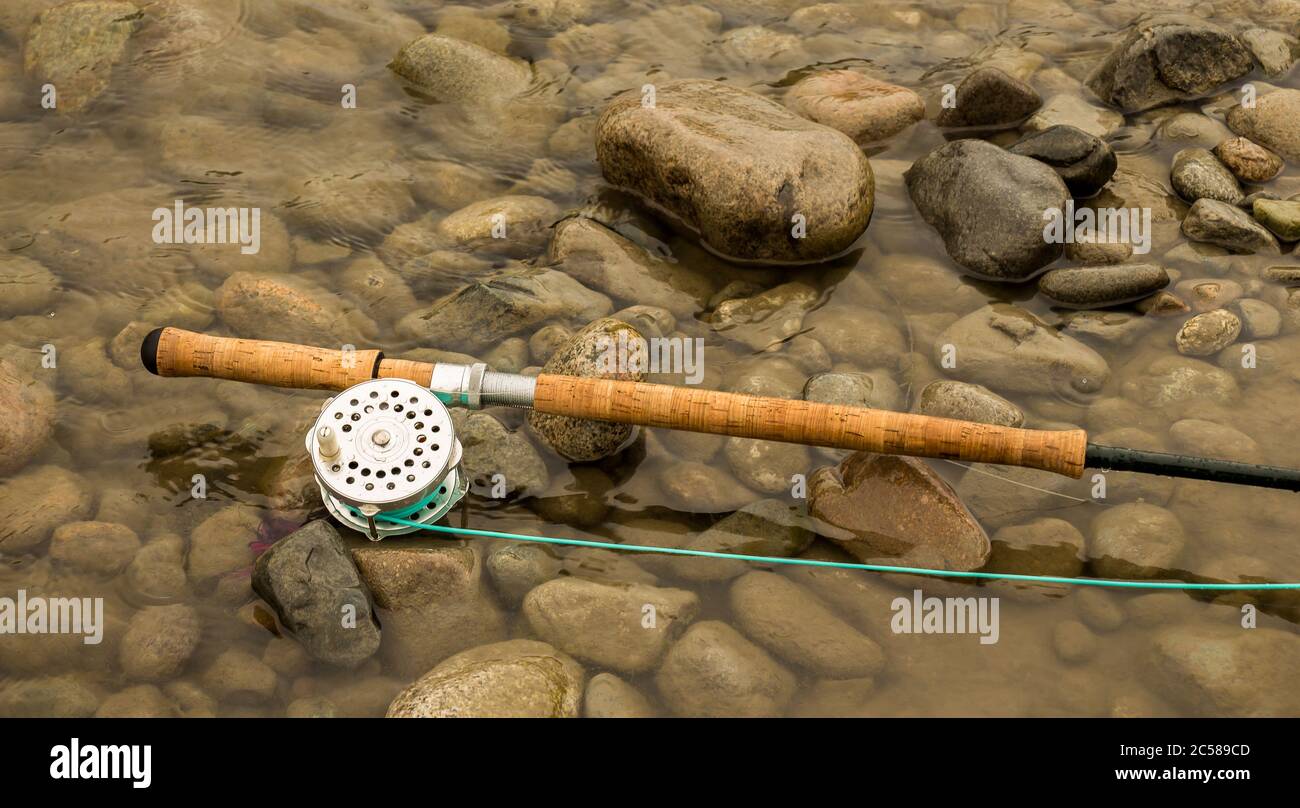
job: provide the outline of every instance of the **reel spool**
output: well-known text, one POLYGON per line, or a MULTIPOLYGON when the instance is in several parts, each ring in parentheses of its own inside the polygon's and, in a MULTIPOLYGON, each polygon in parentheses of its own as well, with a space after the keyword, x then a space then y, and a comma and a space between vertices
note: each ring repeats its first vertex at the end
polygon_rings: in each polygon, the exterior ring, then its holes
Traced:
POLYGON ((429 388, 403 379, 385 378, 365 381, 348 388, 326 402, 305 441, 325 505, 332 516, 345 525, 368 535, 371 540, 412 532, 419 527, 375 520, 380 513, 424 524, 436 522, 465 495, 469 484, 459 467, 463 453, 448 409, 429 388))

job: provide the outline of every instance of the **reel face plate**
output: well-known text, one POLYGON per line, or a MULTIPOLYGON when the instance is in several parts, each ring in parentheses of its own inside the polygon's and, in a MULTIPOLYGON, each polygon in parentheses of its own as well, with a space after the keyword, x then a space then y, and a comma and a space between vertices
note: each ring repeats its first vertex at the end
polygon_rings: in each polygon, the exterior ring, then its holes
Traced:
POLYGON ((357 384, 327 401, 305 441, 327 509, 340 521, 375 538, 409 532, 414 527, 369 519, 382 511, 423 523, 437 520, 458 501, 467 487, 458 471, 462 451, 448 410, 429 389, 402 379, 374 379, 357 384))

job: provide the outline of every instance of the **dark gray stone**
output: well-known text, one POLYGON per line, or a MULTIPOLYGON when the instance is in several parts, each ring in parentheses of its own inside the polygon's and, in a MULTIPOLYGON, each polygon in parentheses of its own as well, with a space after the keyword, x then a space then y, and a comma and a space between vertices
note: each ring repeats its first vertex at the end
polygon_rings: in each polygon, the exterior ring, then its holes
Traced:
POLYGON ((956 89, 954 107, 942 109, 935 122, 942 127, 968 127, 991 128, 1008 127, 1021 122, 1041 106, 1042 98, 1031 86, 997 68, 985 67, 975 70, 965 77, 956 89))
POLYGON ((1032 158, 1011 154, 985 141, 966 139, 940 146, 913 164, 904 175, 910 197, 926 222, 935 228, 943 238, 947 252, 959 264, 974 274, 993 280, 1016 281, 1031 277, 1036 271, 1060 257, 1063 245, 1044 239, 1044 211, 1054 208, 1063 210, 1070 191, 1052 168, 1032 158))
POLYGON ((1124 264, 1116 265, 1085 267, 1052 270, 1039 277, 1038 292, 1059 305, 1077 308, 1095 308, 1115 305, 1145 297, 1165 287, 1171 279, 1164 268, 1149 264, 1124 264))
POLYGON ((1093 196, 1105 186, 1117 168, 1117 159, 1109 145, 1099 138, 1073 126, 1057 125, 1030 135, 1007 148, 1010 153, 1034 158, 1052 167, 1065 183, 1074 197, 1081 198, 1093 196))
POLYGON ((1281 254, 1280 246, 1271 232, 1240 208, 1217 200, 1205 198, 1196 201, 1184 219, 1181 228, 1183 235, 1194 241, 1211 243, 1244 253, 1262 252, 1272 254, 1281 254))
POLYGON ((1254 67, 1250 50, 1231 32, 1200 18, 1183 15, 1165 15, 1144 21, 1133 27, 1086 81, 1087 85, 1103 100, 1126 111, 1139 111, 1178 101, 1203 97, 1225 83, 1247 74, 1254 67))
POLYGON ((252 587, 275 611, 280 621, 313 658, 339 667, 354 668, 377 652, 380 642, 380 626, 374 614, 372 596, 354 564, 351 554, 336 530, 327 520, 316 520, 305 525, 276 543, 259 557, 254 567, 252 587))

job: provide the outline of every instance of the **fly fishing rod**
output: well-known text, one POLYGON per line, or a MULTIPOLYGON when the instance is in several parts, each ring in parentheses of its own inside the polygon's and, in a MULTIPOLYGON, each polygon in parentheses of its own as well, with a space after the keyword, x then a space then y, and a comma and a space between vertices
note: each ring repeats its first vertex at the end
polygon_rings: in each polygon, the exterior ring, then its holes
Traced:
POLYGON ((388 358, 379 350, 344 351, 279 342, 219 337, 169 327, 153 330, 141 344, 141 358, 149 372, 165 377, 205 377, 290 388, 328 390, 340 393, 327 401, 305 441, 328 511, 342 522, 375 538, 413 531, 442 517, 463 496, 469 484, 459 470, 461 451, 447 407, 509 406, 575 418, 898 455, 988 463, 1038 469, 1079 479, 1087 468, 1134 472, 1300 491, 1300 470, 1091 444, 1083 430, 1033 430, 865 408, 640 382, 544 374, 534 377, 489 371, 484 364, 428 363, 388 358))

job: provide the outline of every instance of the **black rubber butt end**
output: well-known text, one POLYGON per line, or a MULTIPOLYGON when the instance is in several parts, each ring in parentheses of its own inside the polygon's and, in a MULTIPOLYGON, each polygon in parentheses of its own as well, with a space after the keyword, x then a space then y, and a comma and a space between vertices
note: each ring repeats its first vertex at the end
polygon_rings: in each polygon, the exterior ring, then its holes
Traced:
POLYGON ((141 360, 145 368, 153 375, 158 375, 157 360, 157 353, 160 340, 164 328, 160 327, 153 330, 143 340, 140 351, 141 360))

